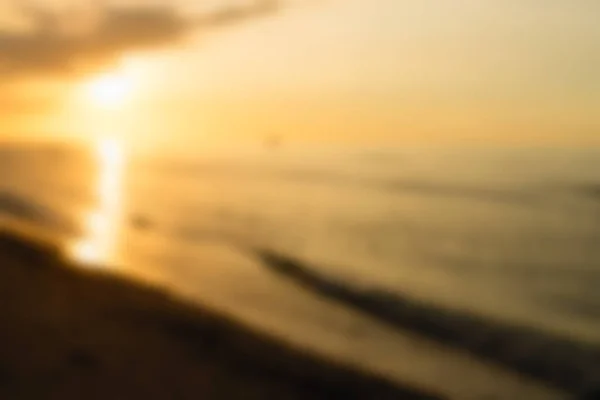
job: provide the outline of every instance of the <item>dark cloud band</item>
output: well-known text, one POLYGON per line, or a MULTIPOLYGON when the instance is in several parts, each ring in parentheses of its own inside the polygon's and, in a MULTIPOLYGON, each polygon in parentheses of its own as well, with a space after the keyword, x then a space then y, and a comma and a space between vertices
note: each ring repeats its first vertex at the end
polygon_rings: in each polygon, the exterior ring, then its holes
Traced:
POLYGON ((253 17, 271 13, 278 9, 276 0, 259 0, 245 8, 233 7, 224 8, 192 18, 185 18, 167 6, 139 7, 105 7, 98 11, 98 17, 93 26, 84 33, 78 34, 66 33, 60 29, 64 17, 33 9, 26 10, 28 18, 33 21, 33 29, 25 33, 0 32, 0 77, 14 77, 15 75, 73 73, 83 66, 95 65, 113 62, 125 53, 170 45, 175 43, 196 29, 208 29, 227 24, 234 24, 253 17))

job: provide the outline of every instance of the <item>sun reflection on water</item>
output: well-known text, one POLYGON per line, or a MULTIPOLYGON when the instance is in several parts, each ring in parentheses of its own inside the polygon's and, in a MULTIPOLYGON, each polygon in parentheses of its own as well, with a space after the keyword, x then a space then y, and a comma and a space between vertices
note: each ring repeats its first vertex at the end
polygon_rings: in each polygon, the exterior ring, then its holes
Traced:
POLYGON ((112 260, 114 256, 121 210, 123 169, 125 160, 122 144, 114 139, 105 139, 98 142, 95 147, 95 155, 99 169, 96 185, 97 205, 82 216, 82 223, 86 234, 71 246, 70 253, 75 260, 86 265, 100 265, 105 264, 112 260))

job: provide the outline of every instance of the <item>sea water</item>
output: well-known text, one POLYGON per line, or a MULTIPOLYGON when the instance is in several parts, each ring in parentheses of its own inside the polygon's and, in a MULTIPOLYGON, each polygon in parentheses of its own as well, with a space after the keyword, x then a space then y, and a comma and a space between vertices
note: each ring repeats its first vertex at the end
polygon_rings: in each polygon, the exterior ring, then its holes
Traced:
MULTIPOLYGON (((534 328, 596 347, 600 341, 600 149, 509 148, 284 149, 207 152, 193 156, 133 155, 117 143, 107 141, 85 151, 56 146, 5 145, 1 150, 0 209, 7 218, 52 230, 70 257, 89 268, 111 269, 162 285, 184 296, 199 301, 292 342, 329 351, 332 355, 363 362, 386 373, 408 376, 428 384, 441 378, 444 362, 430 350, 403 355, 417 359, 434 357, 409 371, 385 353, 406 351, 408 344, 393 344, 391 329, 338 303, 330 301, 262 268, 252 249, 267 249, 302 261, 305 266, 333 281, 350 287, 394 293, 448 310, 457 310, 484 318, 534 328)), ((499 390, 491 372, 480 388, 456 388, 459 394, 499 390)), ((460 373, 475 373, 466 359, 460 373)), ((447 363, 458 363, 452 355, 447 363)))

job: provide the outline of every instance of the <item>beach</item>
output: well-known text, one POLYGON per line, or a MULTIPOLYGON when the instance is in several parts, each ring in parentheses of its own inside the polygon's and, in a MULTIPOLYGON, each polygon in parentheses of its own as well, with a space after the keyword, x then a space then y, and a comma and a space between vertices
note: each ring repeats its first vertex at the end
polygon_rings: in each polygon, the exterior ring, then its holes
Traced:
POLYGON ((0 399, 113 399, 280 398, 291 399, 312 398, 436 399, 441 397, 418 388, 403 387, 373 375, 366 374, 287 346, 197 305, 188 304, 159 289, 105 274, 76 269, 62 258, 59 250, 45 243, 28 241, 24 237, 3 232, 0 236, 0 295, 4 300, 0 306, 0 316, 3 326, 0 335, 0 399))
MULTIPOLYGON (((131 297, 143 287, 199 313, 203 321, 227 321, 227 332, 254 332, 250 364, 264 361, 264 343, 278 343, 294 351, 273 364, 278 373, 308 354, 330 369, 354 370, 360 376, 374 376, 396 388, 421 388, 444 399, 565 399, 597 386, 599 375, 598 295, 597 200, 594 189, 595 173, 584 179, 583 170, 597 161, 551 152, 544 161, 539 155, 504 153, 491 160, 458 163, 458 155, 398 152, 384 158, 344 152, 323 155, 286 153, 266 159, 261 155, 218 155, 179 160, 139 157, 115 148, 86 151, 63 148, 9 147, 0 151, 0 167, 10 172, 0 184, 0 214, 2 226, 53 245, 52 270, 64 271, 99 282, 118 282, 119 294, 107 283, 111 309, 130 308, 131 297), (555 175, 560 154, 571 161, 562 178, 555 175), (505 158, 511 155, 515 171, 510 174, 505 158), (519 173, 536 160, 537 169, 519 173), (467 166, 480 165, 477 174, 467 166)), ((91 313, 70 307, 81 304, 95 311, 99 306, 82 302, 92 290, 74 289, 67 300, 35 287, 61 287, 53 272, 31 272, 33 265, 49 265, 48 251, 19 239, 21 252, 14 253, 14 238, 4 234, 3 265, 20 253, 25 259, 11 262, 21 282, 6 276, 7 298, 23 299, 36 314, 14 305, 13 314, 62 316, 65 320, 47 322, 60 327, 93 323, 71 315, 91 313), (53 309, 38 309, 31 304, 44 304, 53 309)), ((204 339, 194 328, 165 328, 161 308, 144 306, 145 300, 135 306, 147 311, 141 322, 136 310, 107 321, 110 331, 124 326, 139 337, 157 334, 189 357, 204 339)), ((349 397, 372 398, 374 391, 355 390, 352 383, 349 397)), ((237 353, 238 341, 233 339, 218 345, 237 353)), ((315 394, 289 388, 303 398, 315 398, 315 394)), ((310 374, 320 383, 330 371, 310 374)), ((89 337, 75 348, 100 342, 89 337)), ((127 360, 130 371, 138 371, 137 362, 127 360)), ((79 328, 60 335, 81 336, 79 328)), ((39 322, 25 327, 37 334, 39 322)), ((337 380, 332 387, 347 387, 337 380)), ((221 397, 236 398, 235 392, 221 397)))
POLYGON ((321 399, 600 400, 600 112, 600 58, 592 56, 600 46, 600 1, 559 2, 395 1, 219 0, 206 2, 117 0, 77 2, 64 0, 0 1, 0 323, 0 399, 321 399))

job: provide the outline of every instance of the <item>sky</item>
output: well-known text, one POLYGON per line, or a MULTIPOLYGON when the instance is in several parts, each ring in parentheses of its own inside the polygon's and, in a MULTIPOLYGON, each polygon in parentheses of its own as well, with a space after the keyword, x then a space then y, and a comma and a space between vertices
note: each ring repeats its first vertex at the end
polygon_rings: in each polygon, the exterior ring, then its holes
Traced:
POLYGON ((90 1, 48 0, 42 1, 0 0, 0 137, 38 139, 57 138, 90 139, 113 136, 138 146, 193 148, 216 143, 235 144, 258 143, 274 135, 289 143, 372 145, 403 145, 407 143, 461 144, 600 145, 600 47, 600 3, 596 0, 505 0, 499 3, 476 0, 287 0, 134 1, 90 1))

